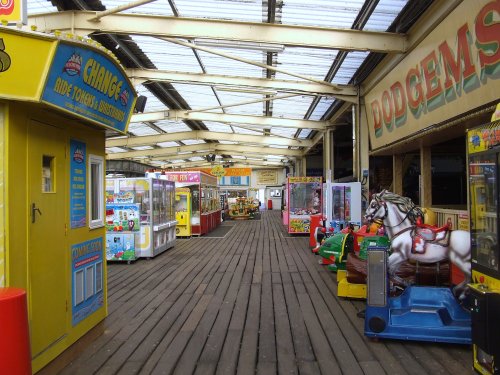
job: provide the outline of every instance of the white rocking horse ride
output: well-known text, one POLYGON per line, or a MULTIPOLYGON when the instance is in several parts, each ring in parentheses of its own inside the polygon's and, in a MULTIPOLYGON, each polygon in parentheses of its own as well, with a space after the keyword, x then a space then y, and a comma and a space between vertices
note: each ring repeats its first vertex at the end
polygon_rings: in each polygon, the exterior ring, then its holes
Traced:
POLYGON ((385 190, 379 193, 374 195, 366 211, 365 219, 371 222, 383 222, 385 230, 391 243, 392 252, 388 259, 388 272, 391 277, 395 277, 395 273, 401 263, 407 260, 413 260, 425 263, 433 263, 448 259, 464 273, 465 279, 453 289, 453 294, 461 300, 465 298, 465 289, 471 278, 471 261, 470 232, 461 230, 451 230, 447 227, 437 228, 418 223, 424 216, 420 208, 413 203, 410 199, 385 190))

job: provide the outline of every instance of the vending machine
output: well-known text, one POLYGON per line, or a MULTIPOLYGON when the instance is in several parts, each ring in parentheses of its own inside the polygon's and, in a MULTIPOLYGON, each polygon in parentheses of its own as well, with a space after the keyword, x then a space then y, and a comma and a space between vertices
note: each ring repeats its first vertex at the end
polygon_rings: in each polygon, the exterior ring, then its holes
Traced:
POLYGON ((499 210, 500 124, 498 122, 469 130, 467 136, 469 188, 472 270, 472 283, 470 284, 473 356, 473 364, 474 370, 481 374, 500 374, 500 271, 499 223, 498 218, 499 210))

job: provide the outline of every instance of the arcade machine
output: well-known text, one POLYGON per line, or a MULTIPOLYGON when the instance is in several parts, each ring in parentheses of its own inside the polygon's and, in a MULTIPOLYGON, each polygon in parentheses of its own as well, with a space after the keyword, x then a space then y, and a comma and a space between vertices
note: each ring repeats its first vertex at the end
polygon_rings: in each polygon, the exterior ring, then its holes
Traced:
POLYGON ((472 281, 470 285, 473 353, 473 366, 475 371, 482 374, 500 374, 500 285, 498 221, 499 206, 498 199, 498 185, 500 157, 500 140, 498 136, 500 130, 500 126, 498 122, 470 130, 467 135, 468 153, 470 204, 470 216, 472 264, 472 281))
POLYGON ((191 193, 189 188, 183 187, 178 187, 175 189, 176 213, 176 219, 177 223, 176 230, 176 237, 191 237, 191 193))
POLYGON ((304 233, 310 234, 310 216, 321 213, 322 206, 321 202, 322 196, 322 177, 289 177, 287 183, 288 201, 288 233, 293 233, 295 234, 304 233))
POLYGON ((361 209, 361 182, 343 183, 331 183, 329 182, 325 184, 325 191, 326 209, 325 214, 327 218, 327 222, 334 228, 335 233, 339 233, 343 229, 349 224, 355 225, 359 228, 361 225, 362 218, 361 209))
POLYGON ((446 287, 408 286, 399 296, 391 296, 387 265, 388 253, 388 246, 368 246, 368 253, 367 301, 365 313, 365 335, 372 338, 383 338, 465 344, 471 344, 471 314, 458 303, 450 288, 446 287))
POLYGON ((139 212, 135 214, 138 218, 139 229, 135 241, 139 257, 151 258, 167 250, 175 245, 176 237, 176 224, 174 208, 175 192, 175 186, 174 182, 153 178, 144 177, 146 178, 106 178, 106 200, 107 206, 112 207, 111 204, 123 204, 127 203, 138 204, 139 212))

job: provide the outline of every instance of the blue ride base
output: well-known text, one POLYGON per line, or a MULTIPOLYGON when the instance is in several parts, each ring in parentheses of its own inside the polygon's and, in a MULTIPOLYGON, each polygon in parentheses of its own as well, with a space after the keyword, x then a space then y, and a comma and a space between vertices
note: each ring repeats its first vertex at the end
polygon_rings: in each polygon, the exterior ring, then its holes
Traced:
POLYGON ((400 296, 387 298, 387 306, 371 306, 367 304, 365 315, 365 335, 374 338, 383 338, 465 344, 471 344, 471 314, 459 305, 450 288, 435 287, 411 286, 406 288, 400 296))

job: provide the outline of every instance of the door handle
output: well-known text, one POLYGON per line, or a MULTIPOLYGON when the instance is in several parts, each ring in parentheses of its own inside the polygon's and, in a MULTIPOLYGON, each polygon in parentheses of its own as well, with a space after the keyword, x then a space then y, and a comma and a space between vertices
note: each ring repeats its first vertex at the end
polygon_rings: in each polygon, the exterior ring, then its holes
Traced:
POLYGON ((32 223, 35 223, 36 219, 36 212, 38 212, 41 217, 42 213, 39 208, 37 208, 35 203, 32 203, 32 223))

